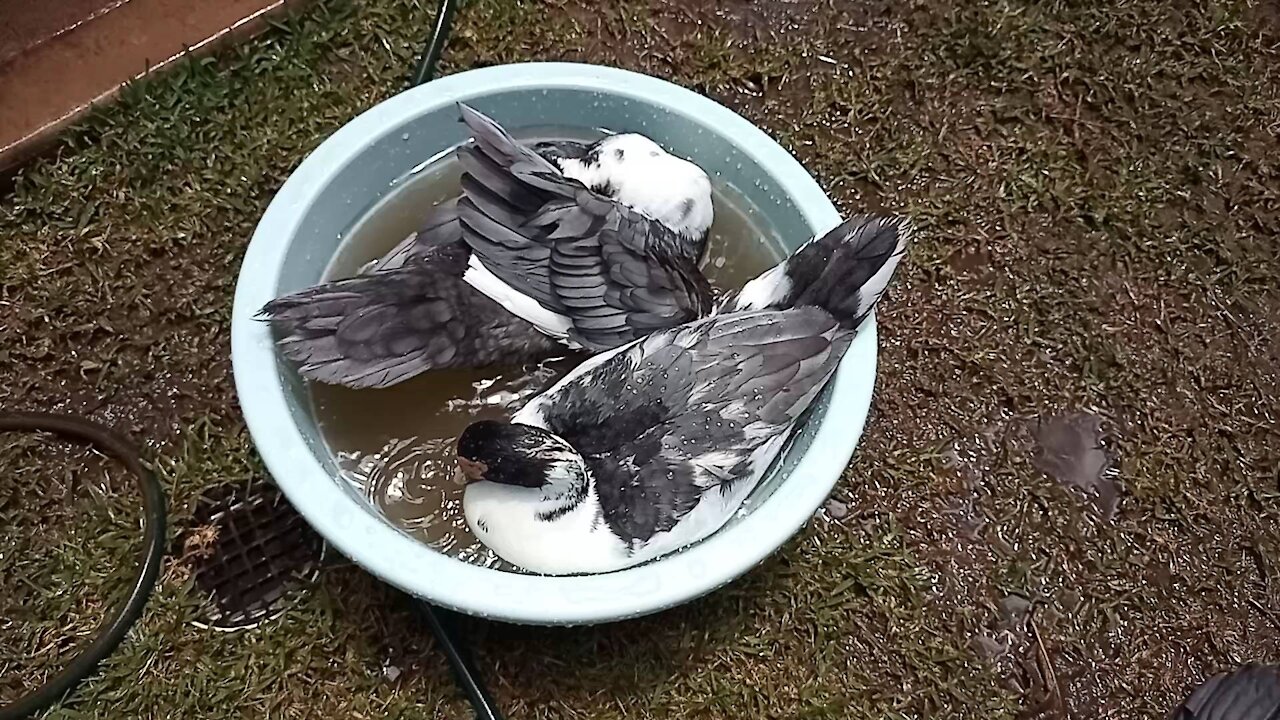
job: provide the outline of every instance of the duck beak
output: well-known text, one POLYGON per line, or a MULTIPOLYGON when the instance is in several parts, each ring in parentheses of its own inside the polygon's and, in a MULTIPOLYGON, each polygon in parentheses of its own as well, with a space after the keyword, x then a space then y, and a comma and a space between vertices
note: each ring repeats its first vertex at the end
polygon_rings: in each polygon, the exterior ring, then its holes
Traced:
POLYGON ((457 461, 459 473, 455 474, 454 478, 455 482, 461 485, 466 485, 470 483, 485 480, 484 476, 488 469, 485 463, 468 459, 459 455, 457 461))

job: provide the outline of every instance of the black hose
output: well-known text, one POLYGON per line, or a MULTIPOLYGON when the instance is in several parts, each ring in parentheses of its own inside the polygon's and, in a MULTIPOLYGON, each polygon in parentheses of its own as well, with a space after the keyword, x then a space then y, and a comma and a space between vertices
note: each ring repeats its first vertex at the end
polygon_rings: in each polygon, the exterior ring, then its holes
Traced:
POLYGON ((475 668, 460 631, 456 614, 411 597, 410 601, 429 626, 439 646, 446 656, 459 686, 472 706, 477 720, 503 720, 495 702, 486 689, 480 676, 475 668))
POLYGON ((415 87, 431 80, 435 77, 437 67, 450 31, 457 0, 440 0, 437 8, 436 23, 433 33, 425 50, 421 56, 410 80, 410 87, 415 87))
MULTIPOLYGON (((459 629, 456 614, 414 598, 410 598, 411 603, 430 628, 438 644, 448 660, 458 686, 470 703, 478 720, 504 720, 473 664, 459 629)), ((440 0, 437 9, 435 29, 411 77, 410 87, 415 87, 433 79, 451 28, 457 0, 440 0)))
POLYGON ((143 545, 136 573, 127 596, 117 609, 102 622, 94 639, 83 647, 63 670, 14 702, 0 708, 0 720, 20 720, 42 710, 59 701, 93 671, 97 664, 115 649, 141 614, 158 577, 163 555, 166 519, 165 498, 158 480, 143 464, 136 448, 126 439, 105 426, 77 417, 45 413, 0 412, 0 432, 49 432, 91 444, 123 464, 136 480, 142 496, 144 531, 143 545))

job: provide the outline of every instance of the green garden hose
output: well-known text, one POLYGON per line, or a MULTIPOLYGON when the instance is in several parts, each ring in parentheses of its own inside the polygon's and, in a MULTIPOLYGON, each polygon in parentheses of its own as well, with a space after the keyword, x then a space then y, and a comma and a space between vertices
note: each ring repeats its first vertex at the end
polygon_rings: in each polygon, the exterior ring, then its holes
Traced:
POLYGON ((0 432, 48 432, 90 444, 122 463, 136 481, 142 498, 143 544, 136 569, 125 599, 101 624, 93 640, 87 643, 63 669, 35 689, 10 704, 0 707, 0 720, 17 720, 28 717, 58 702, 80 683, 107 656, 118 646, 140 615, 156 582, 163 558, 166 520, 165 496, 157 479, 143 464, 136 448, 126 439, 109 428, 83 418, 49 413, 0 412, 0 432))
POLYGON ((453 0, 440 0, 437 8, 435 28, 426 48, 420 58, 411 78, 410 87, 414 87, 429 81, 435 77, 437 67, 450 31, 457 2, 453 0))

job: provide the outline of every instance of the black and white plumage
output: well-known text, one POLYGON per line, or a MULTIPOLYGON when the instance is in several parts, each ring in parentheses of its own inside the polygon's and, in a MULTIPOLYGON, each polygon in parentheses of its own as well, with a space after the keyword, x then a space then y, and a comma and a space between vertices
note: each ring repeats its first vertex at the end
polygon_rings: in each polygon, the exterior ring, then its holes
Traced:
POLYGON ((852 216, 837 229, 808 241, 781 263, 745 284, 740 291, 728 295, 719 303, 718 312, 733 312, 814 305, 829 309, 847 327, 856 327, 864 321, 884 291, 897 265, 892 258, 902 251, 896 234, 883 232, 883 222, 867 216, 852 216))
POLYGON ((467 281, 514 313, 532 321, 543 332, 565 340, 572 346, 600 352, 711 312, 711 288, 695 265, 702 249, 663 223, 685 223, 694 204, 662 192, 658 165, 666 165, 661 148, 638 135, 623 147, 605 143, 578 159, 562 160, 564 168, 577 168, 584 181, 575 180, 537 154, 517 144, 491 120, 463 106, 462 112, 477 141, 475 151, 459 154, 464 169, 462 198, 457 202, 463 236, 473 253, 467 281), (653 210, 656 220, 629 208, 623 198, 653 210), (623 168, 642 167, 645 182, 635 182, 623 168), (598 187, 617 195, 616 201, 589 188, 598 187))
POLYGON ((464 499, 465 518, 479 539, 508 561, 532 571, 549 574, 603 572, 629 567, 701 539, 719 529, 738 509, 769 468, 798 422, 830 379, 865 316, 905 252, 910 227, 900 219, 856 217, 809 244, 832 249, 822 266, 802 260, 784 271, 772 270, 774 289, 756 285, 757 297, 770 300, 763 309, 724 309, 713 316, 657 332, 631 344, 591 358, 504 423, 488 421, 472 424, 458 440, 458 462, 468 482, 464 499), (783 307, 784 297, 793 293, 797 304, 783 307))
POLYGON ((459 111, 473 138, 456 152, 463 167, 461 198, 430 209, 421 229, 360 275, 310 288, 271 301, 258 313, 273 323, 282 353, 310 380, 353 387, 388 387, 427 370, 526 363, 568 348, 600 352, 711 312, 712 290, 697 268, 713 217, 709 178, 694 164, 671 155, 649 139, 637 134, 612 135, 594 143, 550 142, 521 145, 491 119, 460 103, 459 111))
POLYGON ((1280 717, 1280 666, 1272 665, 1249 664, 1228 672, 1214 676, 1193 691, 1189 697, 1170 714, 1170 720, 1273 720, 1280 717))

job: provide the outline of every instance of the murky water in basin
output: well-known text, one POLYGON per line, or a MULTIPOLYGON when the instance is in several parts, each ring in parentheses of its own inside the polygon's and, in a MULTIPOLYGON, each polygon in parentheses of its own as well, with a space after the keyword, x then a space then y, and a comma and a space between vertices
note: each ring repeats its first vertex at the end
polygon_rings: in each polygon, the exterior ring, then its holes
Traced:
MULTIPOLYGON (((531 366, 477 371, 443 371, 426 373, 394 387, 380 390, 354 390, 319 384, 311 385, 312 404, 324 438, 347 479, 401 528, 441 552, 473 563, 509 569, 471 535, 461 511, 462 489, 451 481, 455 469, 452 443, 467 425, 478 419, 506 419, 531 398, 546 389, 583 358, 569 355, 531 366)), ((327 279, 352 276, 366 263, 381 256, 418 228, 426 209, 459 193, 459 166, 450 155, 405 178, 347 232, 325 275, 327 279)), ((732 290, 784 257, 780 243, 760 214, 733 188, 721 185, 715 188, 715 220, 702 268, 714 286, 732 290)), ((596 136, 560 132, 526 131, 520 138, 589 140, 596 136)))

